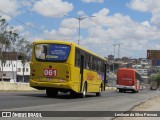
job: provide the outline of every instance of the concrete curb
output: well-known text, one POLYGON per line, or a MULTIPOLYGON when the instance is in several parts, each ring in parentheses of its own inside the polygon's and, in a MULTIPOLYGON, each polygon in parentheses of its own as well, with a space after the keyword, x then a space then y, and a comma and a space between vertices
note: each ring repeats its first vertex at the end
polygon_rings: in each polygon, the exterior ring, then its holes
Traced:
MULTIPOLYGON (((15 91, 13 90, 18 91, 27 91, 38 90, 36 89, 35 89, 29 86, 29 83, 18 83, 4 82, 0 82, 0 90, 3 91, 3 90, 6 91, 15 91)), ((107 87, 109 86, 105 87, 106 91, 108 90, 109 91, 115 91, 118 89, 115 87, 107 87)))
POLYGON ((37 90, 29 86, 29 83, 18 83, 4 82, 0 82, 0 90, 4 90, 7 91, 14 90, 12 91, 16 90, 20 91, 24 91, 37 90))

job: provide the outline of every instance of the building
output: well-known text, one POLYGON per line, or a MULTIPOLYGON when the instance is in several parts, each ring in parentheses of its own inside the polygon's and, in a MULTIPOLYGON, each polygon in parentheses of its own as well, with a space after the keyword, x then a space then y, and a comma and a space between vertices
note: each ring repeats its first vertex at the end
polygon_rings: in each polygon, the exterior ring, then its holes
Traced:
POLYGON ((18 53, 14 52, 7 52, 9 53, 4 53, 6 54, 10 57, 7 57, 7 60, 3 63, 3 67, 2 64, 1 59, 0 62, 0 81, 2 81, 2 75, 3 77, 3 81, 19 82, 29 82, 30 70, 30 63, 28 62, 25 63, 24 68, 23 70, 23 65, 21 60, 18 60, 19 56, 18 58, 18 53), (24 76, 24 81, 23 78, 23 74, 24 76), (24 74, 23 72, 24 69, 24 74))
POLYGON ((3 80, 6 81, 18 82, 27 82, 29 81, 30 71, 30 66, 29 62, 26 63, 24 69, 23 70, 23 64, 22 64, 21 60, 14 61, 8 60, 4 63, 6 64, 3 64, 3 73, 2 71, 1 60, 0 63, 0 80, 2 80, 2 73, 3 75, 3 80), (23 80, 23 71, 24 70, 24 81, 23 80))
POLYGON ((146 69, 136 69, 138 72, 139 73, 143 76, 148 76, 148 70, 146 69))
POLYGON ((114 60, 114 55, 108 55, 108 60, 114 60))
POLYGON ((138 63, 140 64, 136 64, 132 65, 132 68, 136 69, 138 73, 142 76, 144 83, 148 83, 148 70, 150 67, 150 63, 147 59, 143 58, 139 58, 137 63, 138 63))

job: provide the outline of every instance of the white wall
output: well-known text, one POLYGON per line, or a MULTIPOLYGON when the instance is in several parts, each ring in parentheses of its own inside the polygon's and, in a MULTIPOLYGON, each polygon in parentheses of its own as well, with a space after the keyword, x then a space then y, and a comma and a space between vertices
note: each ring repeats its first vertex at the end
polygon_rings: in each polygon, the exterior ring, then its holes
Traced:
MULTIPOLYGON (((5 64, 4 66, 3 64, 3 71, 6 72, 13 72, 11 71, 17 72, 17 75, 23 75, 23 66, 21 60, 13 61, 11 61, 7 60, 5 64)), ((25 70, 24 75, 30 75, 30 64, 28 61, 25 65, 25 70)), ((0 71, 2 71, 1 60, 0 62, 0 71)))
MULTIPOLYGON (((17 62, 15 61, 6 61, 6 62, 3 66, 3 71, 16 71, 17 62)), ((1 60, 0 62, 0 71, 2 71, 1 60)))
MULTIPOLYGON (((21 61, 22 60, 17 60, 17 75, 23 75, 23 65, 21 61)), ((30 75, 30 63, 28 61, 25 65, 25 68, 24 75, 30 75)))
POLYGON ((147 69, 137 69, 138 72, 142 75, 147 75, 148 71, 147 73, 147 69))

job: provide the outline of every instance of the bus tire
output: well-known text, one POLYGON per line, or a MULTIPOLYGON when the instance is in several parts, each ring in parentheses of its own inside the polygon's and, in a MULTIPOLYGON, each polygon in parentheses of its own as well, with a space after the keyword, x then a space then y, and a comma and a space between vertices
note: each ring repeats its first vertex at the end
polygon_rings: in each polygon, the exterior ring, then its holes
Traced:
POLYGON ((137 94, 139 92, 139 88, 136 92, 137 94))
POLYGON ((84 84, 82 93, 80 93, 80 97, 83 98, 87 97, 86 96, 87 90, 87 84, 85 82, 84 84))
POLYGON ((128 90, 124 89, 123 92, 126 93, 126 91, 128 90))
POLYGON ((99 92, 96 93, 96 96, 101 96, 102 90, 102 84, 99 88, 99 92))
POLYGON ((122 93, 123 91, 123 89, 119 89, 119 92, 122 93))
POLYGON ((49 97, 56 97, 58 94, 58 90, 51 88, 47 88, 46 91, 46 95, 49 97))
POLYGON ((132 90, 132 93, 136 93, 137 91, 136 90, 132 90))
POLYGON ((77 93, 73 91, 70 91, 70 95, 73 97, 77 96, 77 93))

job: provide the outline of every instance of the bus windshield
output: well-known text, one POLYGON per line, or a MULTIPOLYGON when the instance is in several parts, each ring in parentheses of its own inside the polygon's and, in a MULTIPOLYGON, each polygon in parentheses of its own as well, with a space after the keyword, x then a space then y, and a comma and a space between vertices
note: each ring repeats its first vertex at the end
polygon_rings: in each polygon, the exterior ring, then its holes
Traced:
POLYGON ((44 61, 66 61, 69 55, 71 47, 69 45, 59 44, 39 44, 35 45, 35 56, 37 60, 44 61))

